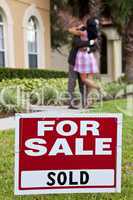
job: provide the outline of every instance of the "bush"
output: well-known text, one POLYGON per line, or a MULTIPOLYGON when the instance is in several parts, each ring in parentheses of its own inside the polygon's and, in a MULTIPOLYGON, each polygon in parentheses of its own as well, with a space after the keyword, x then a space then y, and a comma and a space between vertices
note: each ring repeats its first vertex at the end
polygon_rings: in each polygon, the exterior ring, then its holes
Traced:
POLYGON ((47 86, 48 87, 52 87, 58 89, 60 91, 66 91, 67 87, 66 88, 67 84, 67 79, 63 78, 43 79, 44 78, 36 79, 29 79, 25 78, 23 79, 18 79, 6 80, 2 80, 0 83, 0 88, 7 87, 5 86, 10 87, 21 86, 24 91, 32 91, 32 90, 41 88, 45 86, 45 87, 47 86))
MULTIPOLYGON (((27 104, 30 108, 29 104, 32 105, 65 105, 67 104, 70 97, 67 93, 67 83, 68 79, 64 78, 42 79, 44 78, 34 79, 29 79, 23 78, 25 79, 19 79, 3 80, 0 82, 0 112, 8 113, 17 112, 25 112, 27 109, 27 104), (4 98, 4 104, 3 101, 3 96, 4 98), (20 97, 18 102, 18 97, 20 97), (3 94, 1 91, 4 91, 3 94)), ((117 98, 124 97, 123 95, 119 97, 117 95, 121 90, 125 90, 126 86, 126 83, 120 82, 116 82, 108 83, 101 82, 101 86, 102 85, 105 92, 105 96, 103 96, 103 99, 106 100, 117 98)), ((76 99, 80 98, 79 97, 79 91, 78 86, 75 91, 75 96, 77 93, 76 99)))
POLYGON ((0 113, 8 113, 6 114, 10 113, 9 114, 17 112, 20 112, 26 110, 21 106, 23 105, 18 105, 17 100, 17 87, 15 86, 13 87, 8 87, 6 88, 0 87, 0 113))
POLYGON ((67 88, 67 79, 62 78, 54 79, 50 79, 48 80, 40 78, 41 79, 22 79, 2 80, 0 83, 0 112, 7 113, 21 112, 25 112, 29 103, 32 105, 55 105, 59 104, 57 100, 58 99, 59 99, 60 94, 66 92, 67 88))
POLYGON ((17 78, 21 79, 26 78, 42 78, 46 79, 57 78, 63 78, 68 77, 68 73, 63 71, 50 70, 46 69, 18 69, 4 68, 0 68, 0 81, 4 79, 12 79, 17 78))
POLYGON ((112 99, 111 98, 113 99, 116 98, 116 97, 118 93, 119 92, 123 90, 123 92, 126 88, 127 84, 123 82, 119 83, 121 82, 110 82, 112 83, 104 84, 104 90, 105 90, 107 94, 106 98, 108 99, 112 99))

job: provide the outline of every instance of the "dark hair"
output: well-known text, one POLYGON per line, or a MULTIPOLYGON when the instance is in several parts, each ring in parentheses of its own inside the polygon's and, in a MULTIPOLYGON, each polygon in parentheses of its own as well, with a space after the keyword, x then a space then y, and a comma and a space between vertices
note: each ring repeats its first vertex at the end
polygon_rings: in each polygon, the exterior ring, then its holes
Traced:
POLYGON ((79 29, 82 31, 83 31, 87 30, 85 26, 83 26, 79 29))
POLYGON ((98 28, 97 24, 96 19, 88 19, 86 25, 88 34, 88 38, 89 40, 93 40, 97 38, 98 38, 98 28))

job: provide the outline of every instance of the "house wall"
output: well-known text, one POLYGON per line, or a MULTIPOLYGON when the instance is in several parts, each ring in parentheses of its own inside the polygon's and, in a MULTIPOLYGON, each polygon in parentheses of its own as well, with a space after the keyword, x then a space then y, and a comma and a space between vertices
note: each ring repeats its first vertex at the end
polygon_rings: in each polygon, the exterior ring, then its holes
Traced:
POLYGON ((63 46, 60 50, 60 52, 56 50, 52 50, 51 57, 51 64, 52 62, 51 67, 52 69, 59 70, 68 71, 69 66, 68 62, 68 58, 69 52, 70 50, 68 46, 63 46))
MULTIPOLYGON (((43 66, 38 66, 42 68, 51 66, 51 48, 50 39, 51 41, 50 34, 50 0, 4 0, 9 8, 12 16, 13 22, 13 32, 14 52, 14 62, 15 66, 14 67, 20 68, 24 67, 29 67, 27 66, 26 66, 25 57, 25 46, 24 29, 24 25, 23 23, 25 15, 29 7, 33 6, 33 9, 37 11, 42 21, 43 26, 44 30, 43 34, 44 40, 42 40, 44 50, 41 56, 44 57, 44 58, 43 66)), ((1 7, 1 3, 0 1, 0 5, 1 7)), ((12 67, 14 66, 10 66, 8 67, 12 67)))

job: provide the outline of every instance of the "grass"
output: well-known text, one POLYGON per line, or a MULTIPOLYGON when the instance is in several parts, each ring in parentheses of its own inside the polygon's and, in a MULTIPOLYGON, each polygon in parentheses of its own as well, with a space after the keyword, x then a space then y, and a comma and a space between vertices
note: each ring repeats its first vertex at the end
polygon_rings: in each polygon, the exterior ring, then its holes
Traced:
MULTIPOLYGON (((14 131, 10 130, 5 132, 0 132, 0 200, 131 200, 133 197, 133 117, 131 117, 124 115, 123 134, 123 151, 122 172, 122 191, 121 193, 111 194, 105 194, 107 193, 99 194, 80 194, 52 195, 30 196, 14 196, 13 190, 14 186, 14 135, 14 131)), ((118 112, 118 111, 114 105, 114 101, 107 101, 109 102, 104 102, 103 107, 100 107, 92 111, 95 112, 118 112)), ((123 100, 117 100, 116 104, 119 105, 123 106, 123 100)))

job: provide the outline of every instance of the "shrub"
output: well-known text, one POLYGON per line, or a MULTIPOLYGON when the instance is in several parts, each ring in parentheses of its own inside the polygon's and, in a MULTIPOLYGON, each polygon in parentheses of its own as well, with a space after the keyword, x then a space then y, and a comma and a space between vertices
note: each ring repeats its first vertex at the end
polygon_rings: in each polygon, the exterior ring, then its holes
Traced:
MULTIPOLYGON (((31 104, 32 105, 66 105, 68 102, 69 96, 67 93, 67 80, 69 79, 61 78, 45 79, 41 78, 39 79, 29 79, 23 78, 25 79, 20 79, 2 80, 0 83, 0 112, 8 113, 17 112, 25 112, 27 109, 27 105, 31 104), (2 98, 1 92, 4 88, 4 99, 6 103, 3 103, 2 98), (20 101, 21 102, 18 101, 17 94, 18 90, 16 89, 19 89, 20 101)), ((115 98, 119 91, 126 88, 126 83, 120 82, 116 82, 108 83, 100 82, 103 87, 106 95, 104 96, 104 100, 113 99, 115 98)), ((77 100, 79 97, 79 93, 77 93, 79 90, 77 86, 75 96, 77 100)))
POLYGON ((6 80, 2 80, 0 83, 0 88, 8 86, 9 87, 21 86, 24 91, 32 91, 33 89, 37 89, 37 91, 40 87, 41 88, 45 86, 46 88, 46 86, 55 88, 59 90, 60 91, 66 91, 67 79, 63 78, 44 79, 43 78, 37 79, 29 79, 23 78, 25 79, 18 79, 6 80))
POLYGON ((107 94, 106 98, 109 99, 111 98, 114 99, 118 93, 119 91, 120 93, 120 91, 125 89, 127 84, 123 82, 110 82, 112 83, 104 84, 104 90, 105 90, 107 94))
POLYGON ((57 78, 63 78, 68 77, 68 73, 63 71, 50 70, 46 69, 18 69, 4 68, 0 68, 0 81, 4 79, 12 79, 17 78, 21 79, 26 78, 42 78, 46 79, 57 78))
POLYGON ((21 106, 23 105, 18 105, 17 100, 17 89, 14 85, 14 87, 10 87, 6 88, 5 89, 1 87, 0 90, 0 112, 3 113, 11 113, 20 112, 26 110, 21 106))
POLYGON ((57 78, 59 79, 51 79, 48 80, 40 78, 42 79, 22 79, 2 80, 0 83, 0 112, 8 113, 21 112, 25 112, 29 103, 33 105, 35 104, 40 105, 53 105, 57 104, 57 100, 59 96, 60 93, 64 93, 67 89, 66 84, 67 86, 67 79, 57 78), (16 98, 19 97, 20 94, 20 98, 16 98))

